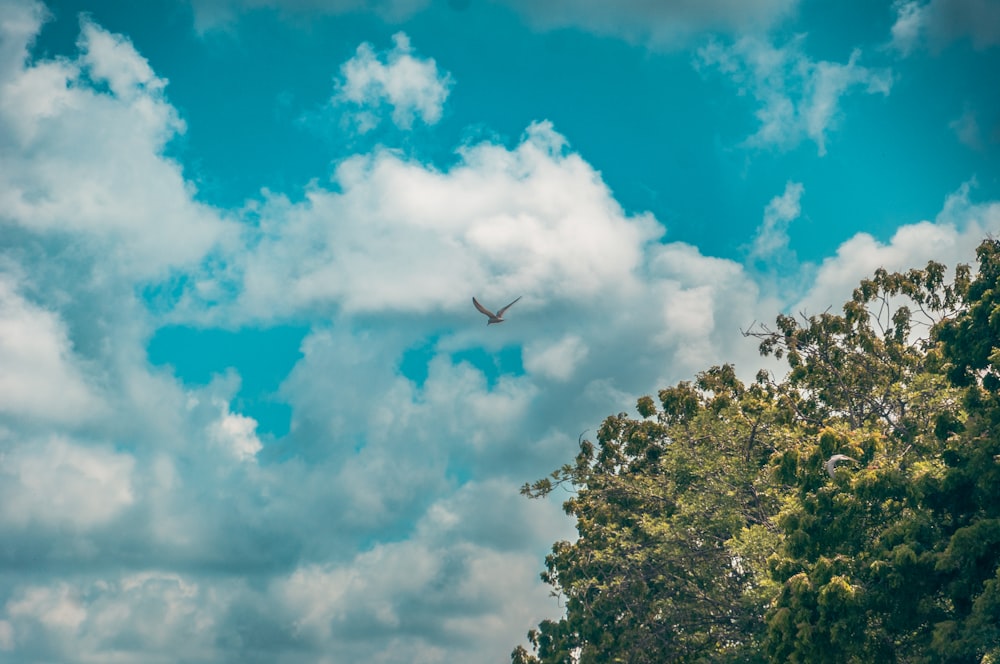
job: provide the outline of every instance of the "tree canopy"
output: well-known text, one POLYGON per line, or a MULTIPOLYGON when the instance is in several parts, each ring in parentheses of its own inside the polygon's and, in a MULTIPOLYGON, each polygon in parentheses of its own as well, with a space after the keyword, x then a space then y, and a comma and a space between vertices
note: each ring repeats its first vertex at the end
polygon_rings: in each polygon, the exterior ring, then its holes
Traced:
POLYGON ((986 240, 977 249, 978 269, 959 264, 951 274, 938 262, 900 274, 880 270, 860 284, 840 313, 777 317, 775 327, 756 326, 745 333, 759 339, 761 353, 786 361, 789 372, 780 380, 762 371, 749 386, 738 379, 732 366, 711 367, 694 379, 637 400, 637 418, 623 413, 606 418, 592 442, 582 439, 576 459, 522 490, 526 495, 541 498, 560 485, 572 490, 564 510, 576 519, 577 540, 555 543, 541 576, 564 601, 565 616, 544 621, 528 634, 531 651, 519 646, 512 653, 513 664, 688 662, 883 662, 981 664, 1000 662, 1000 241, 986 240), (825 462, 836 453, 850 457, 829 474, 825 462))

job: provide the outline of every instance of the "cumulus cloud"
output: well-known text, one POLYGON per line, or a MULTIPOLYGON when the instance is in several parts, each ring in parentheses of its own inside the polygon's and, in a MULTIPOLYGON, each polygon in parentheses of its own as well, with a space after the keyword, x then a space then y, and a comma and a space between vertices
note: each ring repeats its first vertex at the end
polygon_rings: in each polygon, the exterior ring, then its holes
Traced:
POLYGON ((134 460, 131 456, 105 448, 86 447, 56 438, 45 442, 23 443, 7 449, 3 455, 3 464, 0 468, 0 520, 16 528, 37 522, 49 527, 85 530, 109 522, 134 502, 133 482, 134 460))
MULTIPOLYGON (((64 183, 6 216, 3 289, 4 353, 40 381, 34 391, 28 375, 0 418, 5 495, 0 520, 5 560, 18 570, 45 560, 51 571, 33 581, 0 575, 0 647, 24 659, 71 661, 251 660, 263 652, 311 662, 330 650, 356 652, 360 661, 411 661, 414 643, 436 660, 482 652, 478 632, 487 631, 502 653, 553 606, 536 578, 540 559, 554 530, 540 523, 566 524, 555 504, 541 510, 518 497, 516 486, 557 462, 576 441, 553 422, 538 430, 544 406, 532 403, 539 390, 529 379, 505 376, 492 386, 478 367, 450 357, 476 341, 450 338, 433 359, 421 391, 396 372, 393 362, 434 324, 434 306, 416 311, 388 280, 330 286, 308 271, 332 256, 297 243, 294 229, 324 236, 333 209, 348 213, 334 240, 353 237, 364 242, 333 256, 362 269, 392 268, 367 233, 366 218, 380 226, 398 259, 410 256, 407 240, 424 238, 447 262, 465 250, 453 237, 474 248, 497 238, 490 222, 553 226, 546 238, 507 238, 478 273, 482 284, 493 282, 500 264, 515 273, 518 251, 535 251, 543 276, 554 244, 569 236, 571 223, 564 201, 552 201, 541 223, 529 217, 546 205, 543 190, 551 178, 585 186, 589 199, 606 207, 601 233, 623 231, 626 238, 647 237, 649 220, 625 218, 597 176, 551 129, 540 129, 515 152, 492 144, 471 150, 457 171, 446 174, 388 153, 361 156, 343 166, 343 193, 321 191, 300 209, 277 197, 260 202, 261 233, 239 248, 222 213, 192 201, 194 191, 161 150, 182 125, 159 80, 126 40, 85 22, 76 59, 28 62, 20 50, 3 98, 5 119, 20 130, 19 141, 3 145, 12 163, 34 163, 41 179, 45 162, 62 166, 64 183), (303 284, 280 312, 249 308, 245 318, 266 322, 331 307, 344 311, 333 330, 318 326, 305 343, 303 360, 282 389, 294 406, 293 432, 270 452, 255 434, 254 421, 231 404, 238 379, 224 375, 205 388, 186 388, 167 371, 147 366, 142 346, 156 318, 136 299, 135 288, 167 272, 185 272, 215 249, 232 262, 244 302, 263 306, 279 301, 253 281, 267 278, 284 289, 290 261, 306 260, 303 284), (343 569, 359 587, 379 592, 400 626, 382 653, 337 631, 299 629, 302 606, 275 614, 275 593, 295 576, 289 569, 330 576, 343 569), (410 593, 383 583, 360 549, 383 540, 397 540, 446 512, 455 515, 450 543, 428 535, 415 544, 383 545, 391 563, 441 553, 457 564, 443 567, 465 600, 450 610, 448 589, 432 592, 441 575, 416 576, 410 593), (192 229, 183 246, 145 231, 157 193, 113 170, 116 155, 88 136, 134 136, 132 164, 177 183, 162 199, 179 230, 192 229), (469 240, 457 217, 434 227, 434 201, 421 201, 417 187, 435 182, 438 197, 455 195, 452 177, 464 176, 472 206, 488 211, 469 240), (469 487, 457 508, 446 497, 471 476, 489 476, 491 467, 512 478, 490 491, 469 487), (401 312, 422 322, 402 336, 388 327, 365 328, 364 315, 401 312), (99 180, 94 211, 72 199, 74 186, 88 172, 99 180), (59 201, 62 225, 47 224, 30 205, 59 201), (372 204, 396 184, 407 195, 370 215, 372 204), (495 198, 514 191, 527 211, 506 210, 495 198), (459 509, 480 493, 493 501, 475 514, 459 509), (128 220, 114 221, 117 204, 130 206, 128 220), (408 639, 402 626, 422 628, 427 636, 408 639), (52 249, 62 250, 67 261, 49 261, 52 249), (90 123, 75 122, 73 114, 87 111, 90 123), (246 591, 243 578, 266 590, 246 591), (131 262, 107 259, 142 253, 131 262), (68 426, 79 435, 57 435, 68 426)), ((187 279, 201 296, 233 274, 198 270, 187 279)), ((555 260, 556 283, 574 275, 569 254, 555 260)), ((452 310, 443 282, 423 296, 452 310)), ((618 246, 635 266, 642 252, 622 241, 618 246)), ((577 429, 580 402, 564 417, 577 429)), ((581 284, 585 293, 600 287, 592 276, 581 284)), ((362 623, 364 604, 345 619, 362 623)), ((21 195, 11 182, 5 184, 9 198, 21 195)))
POLYGON ((743 37, 729 45, 713 40, 697 51, 696 66, 701 69, 716 69, 735 83, 739 94, 752 96, 760 106, 755 114, 760 124, 759 130, 745 141, 747 145, 755 147, 774 147, 784 150, 794 148, 807 138, 815 143, 821 156, 826 154, 827 135, 840 121, 840 99, 856 89, 871 94, 889 95, 892 84, 891 70, 870 68, 860 64, 861 51, 855 48, 846 63, 813 60, 803 51, 804 37, 800 35, 783 46, 776 46, 763 39, 751 36, 743 37))
POLYGON ((862 276, 871 274, 879 267, 892 271, 924 266, 931 259, 953 268, 958 263, 974 263, 974 248, 987 236, 1000 234, 1000 202, 975 203, 969 197, 976 183, 971 181, 964 184, 956 191, 947 196, 941 211, 933 221, 927 220, 901 226, 887 242, 880 242, 869 234, 859 233, 840 245, 835 254, 822 262, 809 292, 797 306, 796 311, 807 310, 815 314, 832 305, 846 301, 862 276))
POLYGON ((198 279, 227 279, 235 300, 207 314, 193 293, 174 314, 262 323, 328 311, 330 322, 317 325, 301 344, 302 358, 280 390, 293 409, 291 431, 272 453, 277 459, 289 453, 309 462, 281 465, 288 505, 315 505, 337 545, 297 534, 308 554, 290 577, 273 583, 294 621, 293 637, 313 648, 363 652, 370 661, 410 661, 403 652, 423 652, 431 659, 470 648, 461 635, 491 626, 506 651, 531 623, 514 605, 483 605, 481 621, 461 602, 453 614, 433 588, 444 573, 440 557, 461 561, 452 571, 457 587, 481 588, 473 596, 489 595, 467 560, 494 560, 494 569, 507 570, 507 585, 536 596, 523 534, 534 527, 533 509, 520 518, 506 512, 519 500, 512 488, 571 455, 579 432, 597 425, 592 414, 615 412, 641 394, 718 361, 720 347, 752 364, 756 352, 737 332, 754 318, 757 289, 738 263, 704 256, 692 246, 657 242, 664 230, 649 215, 626 215, 599 176, 548 123, 538 123, 510 148, 491 141, 463 148, 455 165, 444 171, 384 150, 345 161, 331 189, 314 188, 299 205, 273 195, 251 212, 261 233, 242 254, 227 261, 231 271, 198 279), (459 501, 446 498, 460 478, 493 478, 508 494, 502 510, 458 509, 485 488, 473 483, 459 501), (468 300, 472 291, 492 302, 525 292, 512 323, 487 331, 468 300), (418 385, 397 370, 406 350, 433 338, 425 378, 418 385), (412 575, 413 591, 374 577, 403 559, 427 560, 428 569, 412 575), (347 637, 351 630, 370 630, 385 647, 373 653, 347 637), (428 544, 430 524, 464 536, 428 544), (490 364, 512 349, 523 369, 508 367, 490 364), (345 557, 351 543, 375 540, 370 550, 345 557), (378 533, 400 533, 410 533, 396 544, 380 542, 378 533))
POLYGON ((526 371, 557 380, 564 381, 570 378, 577 364, 586 358, 589 349, 578 335, 569 334, 554 343, 546 343, 542 344, 530 343, 525 346, 524 353, 524 363, 526 371))
POLYGON ((238 634, 219 634, 218 618, 225 615, 225 605, 238 595, 238 586, 229 581, 217 581, 207 586, 182 575, 168 572, 141 572, 109 575, 100 579, 82 579, 74 582, 26 583, 9 598, 4 608, 10 632, 18 652, 35 661, 104 661, 164 663, 181 659, 192 661, 216 660, 222 655, 214 639, 221 637, 235 640, 238 634))
MULTIPOLYGON (((665 229, 652 215, 625 212, 601 177, 548 122, 535 123, 511 146, 492 141, 461 147, 452 166, 443 169, 385 149, 341 161, 331 185, 314 185, 299 202, 275 191, 231 213, 198 204, 178 165, 163 156, 163 146, 183 125, 165 96, 166 84, 127 40, 84 21, 76 57, 29 62, 25 48, 41 25, 39 4, 9 5, 16 20, 1 22, 3 160, 18 167, 0 174, 4 232, 0 248, 0 362, 20 378, 21 393, 0 382, 0 556, 0 652, 21 661, 360 661, 387 662, 500 660, 538 619, 559 613, 537 576, 551 540, 574 536, 556 502, 527 502, 516 490, 572 457, 580 433, 644 395, 721 361, 735 361, 743 376, 752 376, 761 361, 738 329, 787 305, 766 296, 744 266, 662 238, 665 229), (186 385, 167 367, 151 368, 144 350, 150 334, 166 320, 208 326, 269 325, 293 320, 309 326, 299 360, 277 391, 292 410, 290 432, 277 440, 263 439, 236 399, 240 378, 234 369, 204 385, 186 385), (524 293, 509 323, 487 328, 469 302, 471 293, 499 303, 524 293), (136 292, 148 284, 170 286, 180 297, 152 310, 136 292), (418 379, 401 368, 416 347, 426 362, 418 379)), ((857 235, 824 264, 803 306, 824 308, 842 302, 858 279, 879 265, 907 267, 928 257, 967 260, 982 233, 1000 229, 1000 203, 973 203, 970 185, 951 195, 937 219, 902 229, 888 244, 857 235)), ((793 218, 800 193, 792 182, 765 212, 761 237, 793 218)))
POLYGON ((533 541, 544 542, 554 535, 571 535, 554 503, 529 503, 518 496, 514 485, 494 480, 481 483, 472 482, 430 506, 415 527, 412 537, 405 541, 377 545, 343 564, 306 565, 275 581, 272 591, 292 618, 297 634, 317 648, 335 641, 353 655, 347 659, 394 662, 480 659, 485 652, 505 653, 524 634, 511 631, 512 626, 529 627, 554 609, 554 600, 531 580, 535 559, 516 544, 527 527, 533 541))
POLYGON ((343 64, 340 69, 341 74, 333 101, 338 106, 354 106, 360 108, 350 115, 357 132, 366 133, 379 124, 381 107, 385 105, 390 106, 392 122, 401 129, 410 129, 417 118, 429 125, 437 124, 441 117, 444 103, 448 96, 452 85, 450 74, 440 72, 433 58, 422 59, 413 55, 413 49, 406 34, 400 32, 393 35, 393 48, 385 53, 377 54, 371 44, 363 43, 357 49, 355 56, 343 64))
POLYGON ((221 405, 221 417, 212 427, 212 436, 215 441, 222 446, 237 459, 244 460, 250 460, 261 450, 263 446, 256 434, 257 422, 253 418, 230 412, 228 403, 224 402, 221 405))
POLYGON ((891 29, 890 47, 905 56, 924 46, 936 52, 955 40, 969 38, 975 50, 982 50, 1000 44, 1000 5, 992 0, 931 0, 927 3, 916 0, 898 0, 893 4, 898 16, 891 29))
POLYGON ((18 291, 16 279, 0 272, 0 367, 0 415, 67 424, 79 423, 90 419, 105 407, 98 392, 87 384, 85 372, 73 352, 64 321, 56 314, 25 299, 18 291))
POLYGON ((455 284, 466 284, 484 301, 509 301, 511 293, 527 295, 518 305, 518 315, 523 319, 550 294, 576 301, 629 286, 630 276, 642 261, 642 246, 663 234, 662 227, 646 215, 626 216, 594 169, 576 154, 567 150, 565 140, 547 121, 530 125, 522 141, 512 150, 488 141, 459 150, 459 162, 445 173, 387 150, 348 158, 337 168, 332 189, 316 186, 306 192, 305 202, 294 204, 280 196, 272 196, 253 212, 260 230, 252 253, 232 258, 230 273, 203 280, 233 279, 232 283, 208 288, 210 292, 237 292, 236 308, 226 310, 225 316, 271 318, 314 307, 337 307, 351 313, 463 312, 471 308, 468 292, 456 293, 455 284))
POLYGON ((166 81, 156 76, 127 39, 107 32, 87 19, 82 20, 78 57, 26 62, 26 46, 34 35, 25 26, 40 30, 42 11, 36 8, 25 13, 24 19, 0 22, 4 40, 16 45, 5 47, 4 77, 0 85, 0 130, 6 138, 0 143, 0 157, 6 166, 0 173, 0 225, 42 234, 48 240, 64 239, 91 245, 94 251, 106 251, 106 267, 124 273, 149 277, 162 276, 172 266, 195 263, 232 233, 234 228, 212 210, 192 200, 193 186, 184 178, 179 165, 163 155, 166 143, 185 129, 183 123, 164 95, 166 81))
POLYGON ((28 49, 48 15, 48 11, 41 2, 25 2, 17 0, 3 0, 0 5, 3 10, 2 18, 0 18, 0 32, 4 37, 0 42, 0 82, 5 83, 21 68, 28 55, 28 49))
POLYGON ((473 661, 487 652, 502 654, 522 637, 511 626, 527 627, 553 610, 555 602, 531 580, 536 564, 535 556, 460 543, 438 548, 413 540, 398 543, 382 544, 342 566, 305 566, 277 584, 276 593, 285 611, 294 617, 294 635, 310 648, 323 653, 335 642, 339 653, 352 661, 405 662, 473 661))

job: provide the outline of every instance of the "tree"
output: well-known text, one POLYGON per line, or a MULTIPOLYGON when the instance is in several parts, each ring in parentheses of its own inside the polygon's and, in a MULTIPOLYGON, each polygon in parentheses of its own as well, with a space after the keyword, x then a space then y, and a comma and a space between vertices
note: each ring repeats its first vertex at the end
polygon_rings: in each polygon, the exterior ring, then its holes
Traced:
POLYGON ((786 497, 777 521, 784 541, 769 563, 770 576, 780 589, 770 601, 764 646, 771 662, 921 662, 930 648, 932 626, 944 619, 946 607, 940 601, 933 549, 942 536, 938 524, 922 498, 920 486, 940 472, 939 446, 949 430, 938 423, 958 421, 959 396, 934 366, 937 349, 931 334, 915 334, 911 306, 920 313, 917 323, 931 330, 956 312, 966 281, 964 268, 959 268, 954 285, 944 284, 944 266, 931 262, 926 269, 893 275, 881 270, 858 286, 842 315, 825 314, 807 318, 801 326, 788 317, 778 317, 779 333, 760 332, 762 352, 786 356, 791 370, 779 389, 793 404, 805 435, 774 455, 775 478, 786 497), (823 462, 837 452, 857 459, 861 468, 826 477, 823 462))
POLYGON ((517 663, 753 661, 764 627, 760 596, 768 579, 759 574, 764 557, 775 548, 776 537, 772 520, 779 503, 767 488, 767 462, 775 448, 780 421, 786 417, 767 384, 742 385, 729 365, 703 372, 693 384, 683 383, 659 393, 659 408, 649 396, 639 400, 640 420, 621 414, 606 419, 597 435, 597 447, 585 440, 576 461, 522 491, 530 496, 544 496, 560 484, 571 484, 578 492, 564 504, 568 513, 577 517, 578 541, 557 543, 547 560, 544 578, 566 598, 566 617, 558 622, 546 621, 528 635, 537 655, 518 648, 512 658, 517 663))
POLYGON ((518 647, 511 657, 516 664, 587 662, 1000 662, 1000 301, 1000 243, 989 239, 978 248, 978 274, 960 265, 949 282, 940 263, 904 273, 878 272, 862 281, 840 315, 778 316, 775 331, 761 325, 747 332, 760 340, 761 352, 786 359, 790 372, 780 381, 761 373, 752 385, 741 384, 731 366, 714 367, 688 382, 638 400, 638 419, 623 413, 605 420, 594 444, 583 440, 576 460, 522 491, 535 498, 566 484, 577 492, 564 506, 577 519, 578 541, 556 543, 542 578, 567 600, 565 617, 545 622, 528 634, 533 653, 518 647), (823 463, 836 452, 858 460, 828 476, 823 463))
POLYGON ((935 625, 933 646, 945 661, 1000 661, 1000 256, 1000 242, 990 240, 982 243, 977 250, 979 265, 977 277, 966 286, 965 307, 961 314, 942 322, 934 331, 939 344, 940 370, 961 390, 962 411, 959 417, 942 417, 944 439, 940 457, 944 467, 939 475, 927 478, 920 489, 942 530, 942 537, 935 550, 935 566, 941 577, 940 593, 950 609, 946 618, 935 625))

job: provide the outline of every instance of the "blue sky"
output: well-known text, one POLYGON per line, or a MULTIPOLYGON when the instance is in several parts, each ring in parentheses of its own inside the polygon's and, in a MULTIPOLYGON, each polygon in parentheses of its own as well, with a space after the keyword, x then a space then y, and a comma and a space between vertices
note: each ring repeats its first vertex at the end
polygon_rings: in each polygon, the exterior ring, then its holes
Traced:
POLYGON ((971 261, 978 240, 1000 231, 1000 6, 996 0, 796 1, 674 3, 499 0, 153 0, 149 2, 0 0, 0 500, 0 659, 19 661, 503 662, 531 626, 561 610, 537 577, 552 541, 574 535, 557 502, 525 501, 516 490, 573 457, 578 436, 647 394, 723 361, 752 377, 763 362, 738 329, 787 311, 817 312, 841 304, 872 270, 971 261), (471 296, 495 309, 522 295, 502 325, 487 327, 471 296))

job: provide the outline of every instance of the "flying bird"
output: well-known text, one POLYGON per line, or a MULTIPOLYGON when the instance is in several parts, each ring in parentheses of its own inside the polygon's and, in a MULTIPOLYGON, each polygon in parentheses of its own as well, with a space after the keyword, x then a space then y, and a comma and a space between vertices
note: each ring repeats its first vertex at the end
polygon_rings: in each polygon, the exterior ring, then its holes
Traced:
POLYGON ((825 464, 825 468, 830 477, 834 477, 837 464, 842 461, 851 461, 857 463, 857 460, 842 454, 835 454, 828 459, 825 464))
POLYGON ((472 298, 473 303, 477 310, 485 315, 489 318, 487 325, 504 322, 503 316, 508 309, 519 300, 522 298, 520 296, 507 305, 497 311, 495 314, 486 308, 477 301, 475 297, 472 298))

